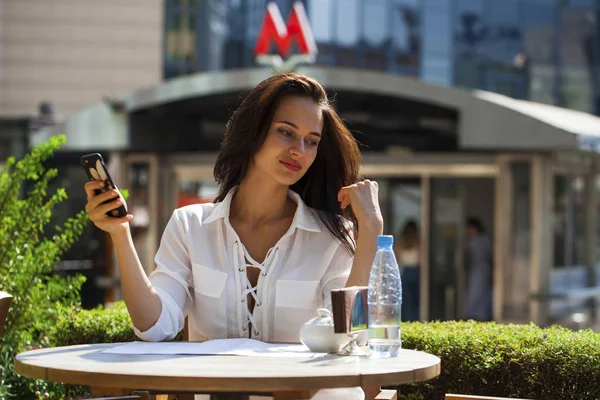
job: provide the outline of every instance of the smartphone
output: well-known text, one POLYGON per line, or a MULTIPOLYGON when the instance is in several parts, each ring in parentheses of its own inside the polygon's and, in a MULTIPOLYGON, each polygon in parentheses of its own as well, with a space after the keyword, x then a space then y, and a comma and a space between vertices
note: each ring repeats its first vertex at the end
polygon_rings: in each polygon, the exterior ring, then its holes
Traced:
MULTIPOLYGON (((105 185, 103 188, 95 190, 96 195, 106 192, 108 190, 115 189, 116 187, 107 169, 101 154, 98 153, 86 154, 79 159, 86 172, 90 181, 104 181, 105 185)), ((124 217, 127 215, 127 211, 124 205, 122 205, 118 208, 110 211, 106 214, 112 217, 124 217)), ((114 200, 115 199, 109 199, 102 204, 104 204, 114 200)))

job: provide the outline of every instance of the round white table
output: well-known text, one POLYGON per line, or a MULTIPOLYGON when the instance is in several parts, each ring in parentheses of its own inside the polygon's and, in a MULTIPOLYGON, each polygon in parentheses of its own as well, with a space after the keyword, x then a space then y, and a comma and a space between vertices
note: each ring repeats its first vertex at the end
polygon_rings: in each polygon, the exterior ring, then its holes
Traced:
POLYGON ((151 390, 165 393, 182 391, 204 393, 228 392, 271 393, 298 391, 312 392, 325 388, 390 386, 429 380, 440 375, 440 358, 424 352, 403 349, 397 358, 378 358, 329 355, 313 358, 289 357, 278 357, 183 355, 128 355, 103 353, 104 350, 124 343, 83 345, 40 349, 18 354, 15 363, 16 372, 26 377, 98 388, 97 393, 127 393, 133 390, 151 390))

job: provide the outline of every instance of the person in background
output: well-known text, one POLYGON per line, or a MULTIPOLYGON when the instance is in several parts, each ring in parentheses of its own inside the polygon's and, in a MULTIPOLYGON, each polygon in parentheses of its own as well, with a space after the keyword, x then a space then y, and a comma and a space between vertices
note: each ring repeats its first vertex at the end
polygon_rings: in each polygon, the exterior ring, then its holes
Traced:
POLYGON ((403 300, 402 305, 403 321, 415 321, 419 320, 419 307, 420 285, 419 262, 420 248, 419 233, 417 223, 413 220, 409 220, 403 227, 399 234, 395 246, 395 251, 401 273, 403 300))
POLYGON ((466 223, 467 245, 466 257, 467 277, 467 306, 466 315, 468 319, 472 319, 480 321, 488 321, 492 319, 492 246, 490 238, 486 234, 483 225, 479 219, 474 217, 469 217, 466 223))

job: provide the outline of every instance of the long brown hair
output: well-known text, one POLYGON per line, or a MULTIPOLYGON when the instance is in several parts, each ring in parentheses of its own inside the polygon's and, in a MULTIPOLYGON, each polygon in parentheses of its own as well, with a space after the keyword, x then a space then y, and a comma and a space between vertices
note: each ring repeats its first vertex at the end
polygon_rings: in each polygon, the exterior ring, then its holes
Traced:
POLYGON ((356 183, 359 177, 360 153, 358 145, 352 134, 346 127, 330 103, 324 87, 315 79, 295 73, 285 73, 271 76, 260 83, 247 95, 233 114, 228 124, 214 170, 215 179, 219 185, 219 191, 215 202, 222 202, 229 191, 240 184, 246 175, 255 155, 264 143, 272 121, 273 116, 282 98, 286 96, 309 97, 321 106, 323 115, 323 132, 315 160, 304 176, 291 187, 309 207, 315 209, 320 220, 339 241, 354 255, 356 245, 357 227, 356 217, 349 207, 342 211, 337 198, 338 192, 342 187, 356 183), (349 226, 346 221, 353 222, 353 227, 349 226))

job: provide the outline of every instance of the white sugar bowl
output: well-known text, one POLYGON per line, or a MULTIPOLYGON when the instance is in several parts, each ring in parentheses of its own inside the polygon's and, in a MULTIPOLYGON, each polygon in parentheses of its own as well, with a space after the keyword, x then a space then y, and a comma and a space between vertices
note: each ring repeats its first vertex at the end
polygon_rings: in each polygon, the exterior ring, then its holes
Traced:
POLYGON ((333 317, 329 309, 321 308, 317 310, 318 316, 304 323, 300 330, 300 339, 302 343, 314 352, 338 353, 350 340, 349 336, 344 333, 334 333, 333 317))

